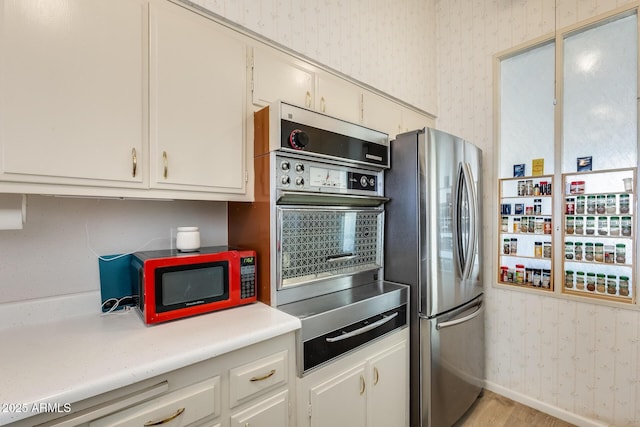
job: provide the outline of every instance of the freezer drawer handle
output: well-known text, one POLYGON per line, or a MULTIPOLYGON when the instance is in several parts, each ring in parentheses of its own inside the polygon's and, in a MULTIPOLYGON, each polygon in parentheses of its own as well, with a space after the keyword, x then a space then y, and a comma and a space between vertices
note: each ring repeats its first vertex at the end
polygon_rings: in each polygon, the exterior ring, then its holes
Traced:
POLYGON ((484 308, 482 304, 478 304, 479 308, 471 314, 462 318, 451 321, 441 323, 435 326, 437 330, 453 326, 469 321, 478 316, 482 312, 483 308, 484 308))
POLYGON ((395 318, 399 314, 396 312, 391 315, 387 316, 383 316, 383 318, 373 323, 358 329, 341 335, 336 337, 327 337, 326 340, 327 342, 331 343, 354 337, 376 328, 390 321, 395 318))

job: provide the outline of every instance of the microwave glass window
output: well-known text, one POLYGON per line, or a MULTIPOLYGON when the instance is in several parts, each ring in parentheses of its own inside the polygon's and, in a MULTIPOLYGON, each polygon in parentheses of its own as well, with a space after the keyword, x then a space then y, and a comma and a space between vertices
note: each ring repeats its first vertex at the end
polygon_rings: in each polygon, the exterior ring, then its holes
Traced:
POLYGON ((166 307, 171 305, 210 300, 214 300, 225 294, 225 267, 221 265, 204 268, 187 270, 165 272, 162 276, 162 305, 166 307))

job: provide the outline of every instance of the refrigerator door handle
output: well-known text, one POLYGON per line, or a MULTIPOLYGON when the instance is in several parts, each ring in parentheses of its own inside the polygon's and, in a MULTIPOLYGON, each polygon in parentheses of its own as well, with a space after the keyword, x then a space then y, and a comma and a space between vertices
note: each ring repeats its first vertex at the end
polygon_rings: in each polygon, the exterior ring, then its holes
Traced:
POLYGON ((477 229, 476 222, 478 217, 477 210, 476 194, 473 185, 473 179, 470 166, 468 162, 460 162, 458 169, 453 210, 453 229, 454 251, 457 257, 457 266, 459 275, 463 279, 467 279, 471 274, 475 252, 477 236, 477 229), (463 216, 462 210, 463 204, 463 199, 466 195, 467 205, 468 203, 468 219, 469 229, 465 237, 462 232, 463 216))
POLYGON ((480 315, 484 309, 484 304, 479 302, 477 310, 470 314, 464 317, 457 319, 437 324, 436 329, 438 330, 464 323, 473 319, 480 315))
POLYGON ((468 162, 463 162, 462 167, 468 198, 470 218, 469 221, 470 226, 469 233, 469 238, 467 244, 466 257, 464 267, 463 278, 470 278, 473 267, 477 244, 478 235, 477 231, 479 224, 477 224, 478 212, 477 193, 475 188, 471 166, 468 162))

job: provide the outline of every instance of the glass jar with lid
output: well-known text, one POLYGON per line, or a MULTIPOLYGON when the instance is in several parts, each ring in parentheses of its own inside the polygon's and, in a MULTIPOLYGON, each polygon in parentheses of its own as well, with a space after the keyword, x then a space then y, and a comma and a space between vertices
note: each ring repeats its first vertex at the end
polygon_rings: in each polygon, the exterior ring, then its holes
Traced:
POLYGON ((605 216, 601 216, 599 217, 598 218, 598 235, 604 236, 608 235, 608 218, 605 216))
POLYGON ((587 196, 586 208, 586 212, 589 214, 595 214, 596 212, 596 197, 592 195, 588 195, 590 196, 587 196))
POLYGON ((577 196, 576 198, 575 213, 578 214, 584 214, 586 210, 586 197, 584 196, 577 196))
POLYGON ((596 287, 596 277, 595 273, 589 271, 586 275, 586 286, 587 290, 592 292, 595 291, 596 287))
POLYGON ((622 296, 629 296, 629 278, 626 276, 620 276, 619 279, 619 295, 622 296))
POLYGON ((595 243, 594 246, 594 260, 597 262, 604 262, 604 245, 601 243, 595 243))
POLYGON ((520 217, 514 217, 513 220, 513 232, 516 233, 520 232, 520 217))
POLYGON ((543 253, 543 249, 542 242, 535 242, 534 245, 534 256, 537 258, 542 258, 543 253))
POLYGON ((534 228, 535 234, 544 234, 544 218, 542 217, 535 217, 535 230, 534 228))
POLYGON ((517 254, 517 238, 511 238, 510 241, 510 251, 511 255, 513 255, 517 254))
POLYGON ((586 242, 584 245, 584 250, 585 254, 584 257, 586 261, 594 261, 594 244, 590 242, 586 242))
POLYGON ((575 198, 571 197, 569 197, 565 199, 565 214, 572 215, 575 213, 575 198))
POLYGON ((506 238, 504 239, 503 250, 503 254, 505 255, 509 255, 510 253, 510 238, 506 238))
POLYGON ((516 264, 515 269, 515 282, 518 284, 524 284, 525 274, 525 268, 523 264, 516 264))
POLYGON ((617 216, 611 216, 610 218, 609 235, 614 236, 619 236, 620 232, 620 218, 617 216))
POLYGON ((582 261, 583 259, 583 243, 581 242, 575 242, 574 245, 574 259, 577 261, 582 261))
POLYGON ((596 223, 595 221, 595 217, 591 216, 587 216, 589 217, 586 217, 586 222, 585 231, 587 235, 594 235, 595 233, 595 227, 596 223))
POLYGON ((600 293, 605 293, 606 287, 606 279, 605 274, 599 272, 596 276, 596 291, 600 293))
POLYGON ((545 218, 544 221, 544 234, 552 234, 552 223, 551 218, 545 218))
POLYGON ((506 216, 502 216, 501 221, 501 231, 505 233, 508 232, 509 229, 508 228, 509 218, 506 216))
POLYGON ((629 194, 620 194, 619 201, 619 211, 622 215, 623 214, 629 213, 630 203, 630 201, 629 194))
POLYGON ((551 242, 543 242, 543 257, 546 258, 551 258, 552 256, 552 249, 551 242))
POLYGON ((606 199, 605 195, 597 195, 596 198, 596 212, 599 214, 604 214, 606 211, 606 199))
POLYGON ((578 290, 584 290, 585 288, 585 273, 582 271, 577 271, 575 274, 575 288, 578 290))
POLYGON ((549 269, 543 269, 542 271, 541 286, 542 288, 549 289, 551 284, 551 270, 549 269))
POLYGON ((621 218, 621 234, 626 237, 631 236, 632 225, 630 216, 624 216, 622 217, 621 218))
POLYGON ((520 221, 520 232, 523 233, 527 233, 528 231, 528 217, 524 216, 523 216, 520 221))
POLYGON ((574 286, 574 272, 571 270, 566 270, 565 273, 565 280, 564 284, 566 288, 573 288, 574 286))
POLYGON ((622 243, 618 243, 620 244, 616 244, 616 249, 615 262, 619 264, 625 264, 626 262, 626 245, 622 243))
POLYGON ((575 230, 575 220, 573 216, 567 216, 565 222, 565 233, 568 234, 574 234, 575 230))
POLYGON ((574 258, 574 243, 572 242, 565 242, 565 259, 568 260, 573 260, 574 258))
POLYGON ((613 245, 605 245, 604 248, 604 262, 607 263, 614 263, 615 261, 615 246, 613 245))
POLYGON ((615 295, 617 292, 617 276, 615 275, 608 275, 607 278, 607 294, 615 295))
POLYGON ((528 218, 528 228, 527 232, 530 233, 534 233, 535 231, 535 220, 536 218, 532 216, 528 218))
POLYGON ((542 214, 542 199, 534 199, 534 205, 533 214, 537 216, 542 214))
POLYGON ((576 216, 578 217, 575 217, 575 234, 579 235, 583 235, 584 233, 584 217, 580 216, 576 216))
POLYGON ((608 194, 606 197, 606 213, 611 214, 616 213, 617 205, 617 199, 615 194, 608 194))

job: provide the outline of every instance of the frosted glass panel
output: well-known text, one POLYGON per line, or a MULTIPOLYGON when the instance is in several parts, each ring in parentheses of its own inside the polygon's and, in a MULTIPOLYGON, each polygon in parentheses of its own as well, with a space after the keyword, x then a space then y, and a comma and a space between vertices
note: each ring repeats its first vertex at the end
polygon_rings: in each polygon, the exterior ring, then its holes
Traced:
POLYGON ((544 158, 544 174, 552 174, 554 170, 554 90, 555 44, 551 43, 501 61, 500 68, 500 178, 513 177, 513 164, 525 164, 525 175, 531 175, 532 159, 544 158))
POLYGON ((637 15, 632 15, 566 38, 565 42, 564 75, 563 173, 577 171, 576 162, 577 157, 592 156, 592 170, 610 169, 636 166, 637 152, 637 15))

